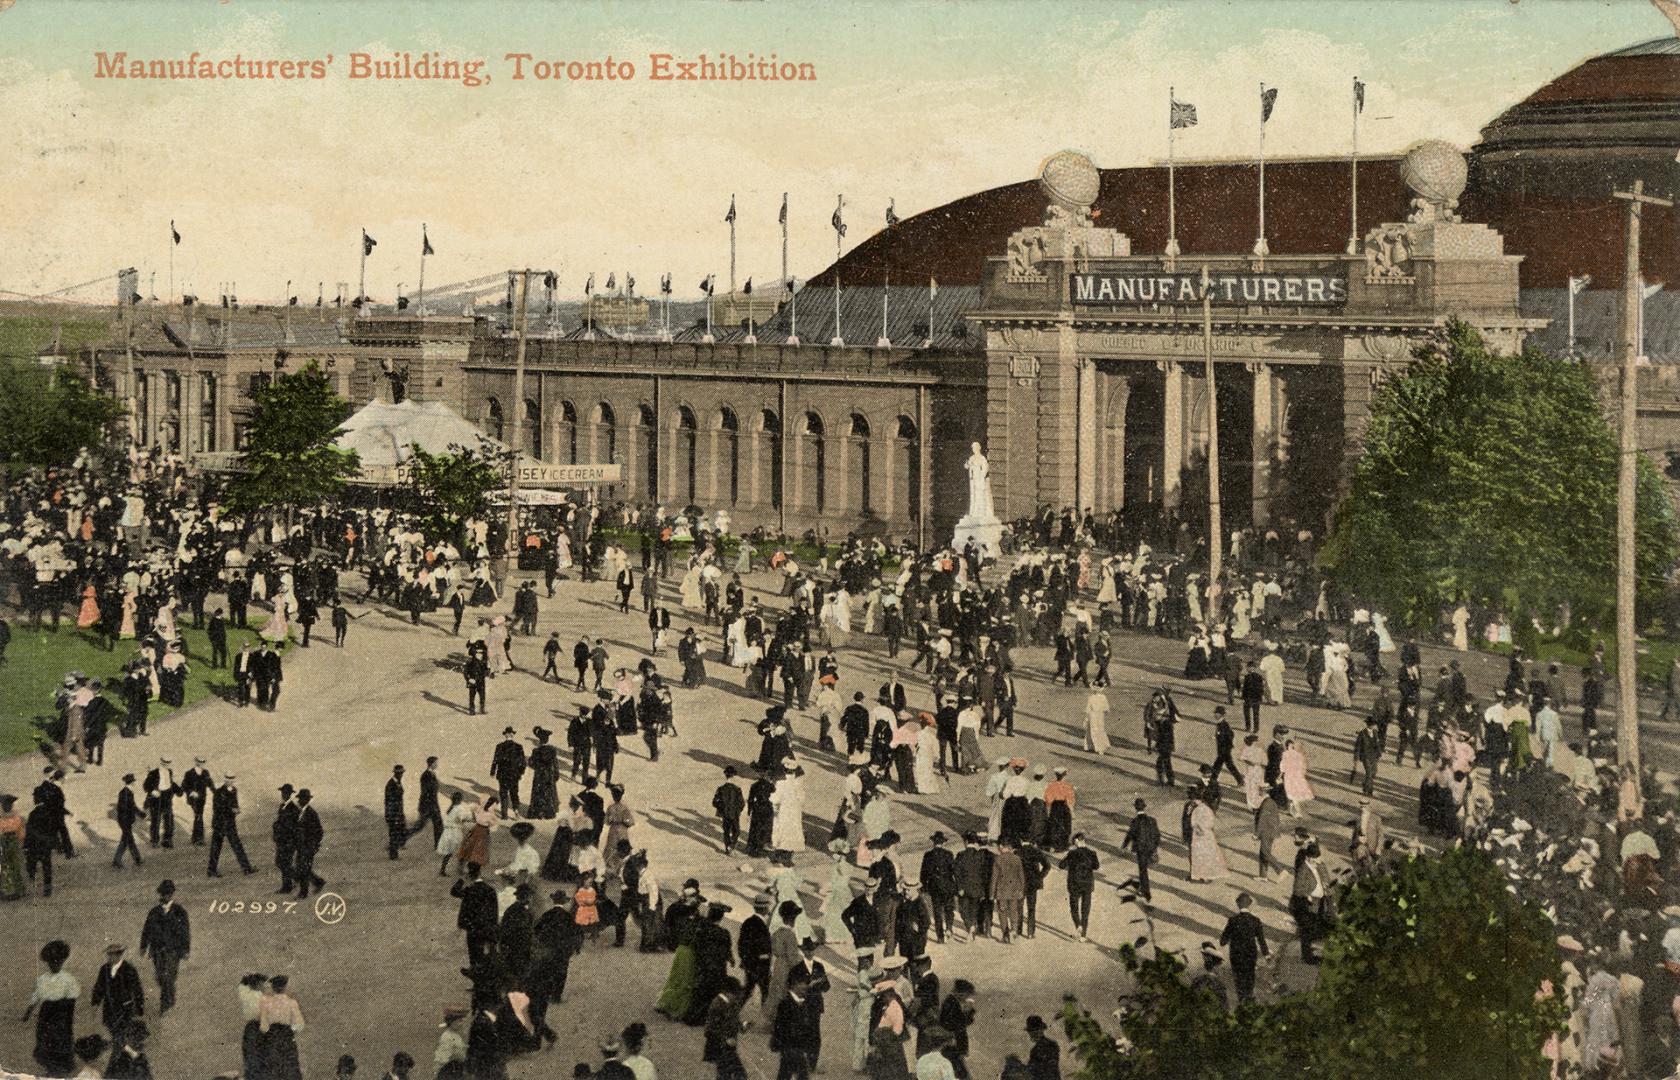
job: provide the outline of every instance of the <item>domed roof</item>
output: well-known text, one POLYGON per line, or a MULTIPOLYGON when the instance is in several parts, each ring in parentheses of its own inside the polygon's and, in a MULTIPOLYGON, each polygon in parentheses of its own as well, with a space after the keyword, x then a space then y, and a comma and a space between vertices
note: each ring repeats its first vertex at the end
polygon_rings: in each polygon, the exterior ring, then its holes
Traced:
POLYGON ((1680 39, 1670 35, 1592 57, 1544 85, 1485 126, 1477 153, 1483 157, 1536 149, 1616 146, 1623 149, 1648 146, 1673 154, 1680 125, 1680 39))

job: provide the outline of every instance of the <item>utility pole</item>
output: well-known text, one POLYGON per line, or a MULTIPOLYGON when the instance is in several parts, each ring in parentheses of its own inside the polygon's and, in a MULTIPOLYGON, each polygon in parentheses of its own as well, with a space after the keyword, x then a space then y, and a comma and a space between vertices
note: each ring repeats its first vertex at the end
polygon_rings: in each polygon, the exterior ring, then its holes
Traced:
POLYGON ((1626 250, 1622 328, 1623 363, 1622 368, 1620 448, 1617 509, 1617 671, 1618 678, 1617 745, 1619 766, 1639 768, 1639 737, 1635 604, 1636 596, 1636 525, 1638 357, 1640 350, 1640 317, 1643 300, 1640 266, 1640 230, 1644 204, 1671 207, 1673 201, 1644 194, 1643 180, 1635 180, 1629 192, 1616 191, 1613 196, 1627 201, 1626 250))
POLYGON ((1204 358, 1207 387, 1209 514, 1209 593, 1205 616, 1210 627, 1214 625, 1221 590, 1222 570, 1222 528, 1218 426, 1218 400, 1212 346, 1211 304, 1213 292, 1211 273, 1204 263, 1201 274, 1204 358))
POLYGON ((520 287, 515 315, 517 340, 513 401, 511 405, 512 418, 510 442, 507 533, 504 549, 507 576, 511 577, 517 565, 518 539, 518 480, 523 441, 524 383, 528 320, 527 315, 528 289, 532 271, 528 268, 520 272, 520 287))

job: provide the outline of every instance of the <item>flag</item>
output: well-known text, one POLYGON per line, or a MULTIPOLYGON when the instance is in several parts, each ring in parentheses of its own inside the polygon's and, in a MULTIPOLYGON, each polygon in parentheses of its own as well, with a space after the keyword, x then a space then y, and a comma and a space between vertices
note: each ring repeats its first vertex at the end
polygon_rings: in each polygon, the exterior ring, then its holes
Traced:
POLYGON ((552 291, 557 287, 558 279, 557 275, 554 271, 545 272, 544 279, 544 284, 545 288, 552 291))
POLYGON ((378 242, 370 237, 364 229, 362 233, 363 246, 364 250, 364 257, 370 254, 378 242))
POLYGON ((1261 99, 1261 114, 1262 124, 1268 121, 1273 111, 1278 93, 1278 89, 1273 88, 1262 90, 1261 99))
POLYGON ((890 201, 889 206, 886 211, 885 219, 887 228, 891 228, 899 223, 899 219, 895 211, 895 201, 890 201))
POLYGON ((339 292, 335 298, 334 305, 335 303, 335 308, 342 308, 343 304, 342 292, 339 292))
POLYGON ((130 301, 131 305, 137 305, 143 300, 142 296, 137 292, 130 293, 130 301))
POLYGON ((592 294, 594 287, 594 276, 592 272, 588 277, 585 288, 586 295, 592 294))
POLYGON ((615 288, 615 273, 610 272, 609 277, 606 283, 606 289, 610 291, 615 288))
POLYGON ((786 226, 788 221, 788 200, 787 195, 785 192, 781 206, 778 220, 780 225, 786 226))
POLYGON ((661 293, 668 296, 672 293, 671 274, 668 272, 662 277, 660 289, 661 293))
POLYGON ((626 292, 633 295, 635 284, 635 280, 632 274, 627 271, 626 284, 626 292))
POLYGON ((1192 104, 1178 101, 1175 99, 1170 101, 1170 129, 1182 129, 1197 125, 1198 121, 1196 107, 1192 104))
POLYGON ((1363 110, 1365 94, 1365 84, 1355 76, 1353 83, 1354 100, 1356 113, 1361 113, 1363 110))
POLYGON ((743 290, 742 289, 744 295, 751 295, 752 291, 752 279, 749 277, 746 281, 743 290))
POLYGON ((294 295, 288 298, 288 306, 294 307, 298 305, 298 297, 294 295))
POLYGON ((784 281, 784 287, 787 294, 792 295, 794 294, 795 290, 794 282, 792 278, 789 278, 784 281))
POLYGON ((930 298, 937 295, 938 288, 938 284, 935 278, 930 277, 930 298))
POLYGON ((397 299, 397 311, 406 310, 409 305, 409 299, 405 296, 399 296, 397 299))
POLYGON ((324 299, 322 295, 318 295, 317 300, 314 306, 317 308, 321 308, 323 305, 323 299, 324 299))
POLYGON ((430 244, 425 226, 423 226, 423 238, 422 257, 434 254, 434 250, 430 244))
POLYGON ((1571 295, 1578 295, 1585 290, 1590 284, 1592 279, 1590 275, 1584 275, 1580 277, 1569 277, 1569 288, 1571 295))
POLYGON ((1661 282, 1642 286, 1642 299, 1647 300, 1651 298, 1661 291, 1665 287, 1661 282))
POLYGON ((839 205, 833 214, 831 220, 832 226, 840 237, 844 237, 846 233, 846 226, 842 219, 841 209, 839 205))
POLYGON ((700 289, 708 296, 713 295, 714 287, 712 274, 704 278, 700 284, 700 289))
POLYGON ((228 294, 224 292, 221 296, 221 305, 224 309, 229 308, 229 298, 228 294))
POLYGON ((197 297, 190 294, 184 294, 182 298, 182 306, 186 307, 195 305, 197 301, 197 297))
POLYGON ((733 224, 736 219, 736 208, 734 195, 732 195, 730 207, 724 219, 725 223, 733 224))
POLYGON ((172 240, 175 245, 179 245, 181 241, 181 236, 171 220, 170 225, 172 240))

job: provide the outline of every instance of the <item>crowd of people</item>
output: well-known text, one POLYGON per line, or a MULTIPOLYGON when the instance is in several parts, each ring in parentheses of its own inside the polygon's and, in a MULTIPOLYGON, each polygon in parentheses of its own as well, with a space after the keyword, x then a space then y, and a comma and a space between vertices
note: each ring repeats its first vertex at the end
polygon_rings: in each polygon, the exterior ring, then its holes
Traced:
MULTIPOLYGON (((1495 697, 1477 699, 1456 659, 1426 681, 1420 645, 1392 636, 1382 613, 1336 594, 1311 567, 1312 537, 1283 528, 1237 533, 1224 580, 1212 582, 1188 532, 1158 550, 1115 517, 1044 511, 1018 524, 998 561, 971 548, 922 552, 855 535, 828 549, 730 533, 726 515, 596 503, 532 523, 521 540, 523 581, 502 574, 498 525, 475 518, 445 536, 402 508, 330 506, 263 521, 224 514, 215 487, 168 458, 142 455, 109 472, 89 462, 20 478, 0 498, 0 542, 22 619, 51 623, 75 603, 77 626, 123 654, 111 676, 67 672, 42 744, 49 761, 26 815, 0 794, 0 896, 52 895, 52 858, 72 855, 63 773, 101 767, 107 731, 144 738, 151 704, 182 705, 191 665, 229 666, 237 703, 279 709, 280 657, 305 646, 324 612, 341 647, 358 607, 383 603, 417 622, 445 610, 467 713, 489 713, 491 681, 521 665, 590 700, 556 727, 507 728, 488 753, 484 796, 444 783, 430 755, 413 794, 398 763, 383 788, 384 851, 394 861, 425 833, 466 950, 467 1001, 442 1007, 436 1075, 500 1080, 512 1061, 556 1045, 549 1010, 562 1002, 573 964, 636 933, 640 951, 670 956, 666 982, 648 993, 649 1013, 704 1030, 702 1062, 666 1062, 668 1074, 746 1077, 742 1040, 766 1037, 780 1077, 807 1076, 837 1054, 821 1044, 825 1011, 848 1010, 852 1040, 840 1057, 871 1077, 967 1077, 977 988, 939 972, 940 945, 1034 940, 1042 919, 1071 940, 1087 941, 1105 860, 1129 859, 1116 901, 1153 911, 1163 849, 1179 847, 1191 882, 1284 880, 1302 959, 1311 964, 1334 921, 1338 884, 1433 844, 1490 844, 1520 873, 1575 875, 1623 916, 1559 909, 1581 951, 1576 1006, 1582 1067, 1597 1068, 1645 1032, 1643 1062, 1673 1061, 1671 1028, 1655 1030, 1680 974, 1680 933, 1658 932, 1675 845, 1673 792, 1647 793, 1648 818, 1618 818, 1597 757, 1601 658, 1574 684, 1515 655, 1495 697), (623 738, 641 738, 650 764, 679 729, 684 694, 732 682, 756 712, 757 757, 728 763, 710 802, 720 850, 764 862, 747 912, 637 841, 637 794, 614 773, 623 738), (1320 835, 1307 811, 1316 796, 1307 740, 1275 720, 1289 669, 1305 680, 1305 703, 1358 718, 1346 748, 1359 808, 1343 833, 1320 835), (1081 692, 1085 759, 1071 767, 1015 752, 1021 679, 1081 692), (537 630, 548 602, 572 603, 591 581, 609 585, 622 614, 639 598, 649 648, 618 658, 596 634, 569 644, 537 630), (1139 633, 1185 642, 1190 706, 1166 679, 1149 691, 1137 729, 1113 713, 1113 657, 1139 633), (1131 751, 1152 762, 1157 792, 1124 808, 1080 800, 1081 771, 1131 751), (1418 773, 1417 842, 1392 834, 1373 795, 1387 756, 1418 773), (907 839, 910 807, 966 812, 970 826, 907 839), (1195 761, 1177 730, 1187 723, 1210 728, 1213 752, 1195 761), (206 627, 211 656, 188 658, 179 627, 206 627), (1039 894, 1058 876, 1069 914, 1039 912, 1039 894), (1545 808, 1514 810, 1551 776, 1562 777, 1545 808), (1231 865, 1238 838, 1255 852, 1253 875, 1231 865), (833 826, 816 840, 806 830, 807 807, 833 826), (1566 810, 1577 804, 1590 823, 1577 842, 1566 810), (1111 820, 1127 823, 1115 843, 1094 834, 1111 820), (1027 649, 1050 649, 1048 663, 1021 663, 1027 649), (1616 850, 1616 873, 1591 872, 1616 850), (1181 813, 1164 837, 1158 814, 1181 813), (764 1023, 749 1024, 755 991, 764 1023)), ((45 1075, 146 1075, 145 987, 118 948, 93 993, 107 1035, 76 1037, 69 942, 42 947, 35 1057, 45 1075)), ((238 832, 238 779, 199 760, 179 776, 166 757, 138 781, 128 772, 112 799, 121 837, 112 865, 141 864, 140 825, 150 849, 173 847, 178 800, 191 816, 190 846, 208 842, 207 876, 226 847, 245 874, 257 874, 238 832)), ((238 977, 243 1077, 299 1080, 303 1009, 285 975, 238 977)), ((326 884, 315 863, 325 830, 310 793, 285 783, 270 833, 281 891, 304 899, 326 884)), ((1243 890, 1209 956, 1225 955, 1238 1002, 1264 991, 1272 950, 1243 890)), ((191 942, 168 880, 139 940, 166 1009, 191 942)), ((652 1077, 648 1026, 640 1020, 610 1034, 575 1076, 652 1077)), ((1058 1077, 1060 1050, 1042 1018, 1029 1017, 1004 1077, 1058 1077)), ((1446 646, 1464 649, 1468 608, 1443 613, 1446 646)), ((415 1059, 396 1053, 389 1076, 404 1080, 415 1059)))

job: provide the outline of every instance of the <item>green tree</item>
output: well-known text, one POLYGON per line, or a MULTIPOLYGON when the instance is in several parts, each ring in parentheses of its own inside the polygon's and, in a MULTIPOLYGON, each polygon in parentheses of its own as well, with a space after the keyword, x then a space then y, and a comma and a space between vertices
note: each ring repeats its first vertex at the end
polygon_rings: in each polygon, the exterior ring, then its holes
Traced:
POLYGON ((44 368, 30 362, 0 361, 0 464, 24 466, 68 465, 84 447, 97 453, 120 426, 123 403, 89 385, 77 372, 68 367, 44 368))
POLYGON ((452 447, 453 452, 434 455, 414 444, 408 464, 408 489, 414 511, 421 515, 427 535, 450 538, 460 544, 462 524, 470 518, 484 515, 488 508, 488 494, 505 483, 497 454, 487 441, 476 448, 452 447))
POLYGON ((1321 1018, 1320 1058, 1333 1076, 1396 1077, 1430 1076, 1435 1080, 1541 1080, 1550 1075, 1550 1063, 1540 1055, 1543 1044, 1568 1018, 1561 996, 1536 998, 1545 979, 1561 989, 1563 982, 1554 926, 1535 903, 1522 901, 1509 889, 1505 875, 1486 852, 1459 847, 1436 857, 1411 857, 1390 873, 1361 879, 1341 894, 1336 924, 1326 943, 1319 983, 1313 994, 1314 1008, 1321 1018))
POLYGON ((274 507, 295 507, 311 504, 340 493, 360 466, 357 454, 334 446, 352 409, 313 362, 299 371, 282 375, 258 390, 241 473, 229 485, 229 507, 239 514, 274 507))
MULTIPOLYGON (((1350 492, 1323 558, 1338 584, 1390 610, 1419 630, 1433 626, 1442 607, 1463 598, 1503 605, 1519 625, 1535 614, 1550 623, 1563 603, 1591 623, 1613 611, 1615 551, 1614 525, 1619 449, 1587 370, 1578 363, 1534 351, 1509 356, 1491 352, 1475 329, 1454 321, 1439 339, 1418 350, 1416 362, 1379 388, 1350 492)), ((1644 457, 1639 458, 1637 554, 1641 605, 1656 603, 1676 552, 1674 518, 1658 472, 1644 457)))

